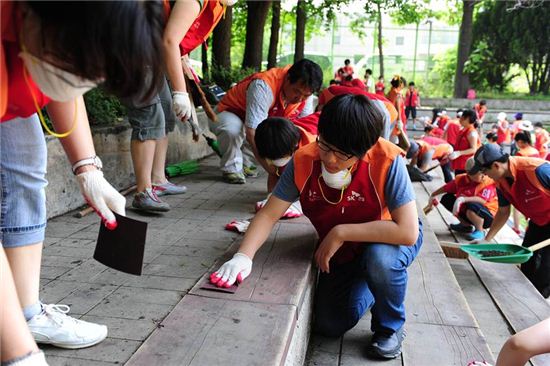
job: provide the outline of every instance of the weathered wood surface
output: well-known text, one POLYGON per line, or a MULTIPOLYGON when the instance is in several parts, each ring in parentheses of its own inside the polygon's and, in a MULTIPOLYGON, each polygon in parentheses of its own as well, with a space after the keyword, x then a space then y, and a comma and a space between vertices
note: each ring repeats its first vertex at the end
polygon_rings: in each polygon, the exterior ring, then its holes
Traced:
MULTIPOLYGON (((304 222, 300 224, 289 224, 286 222, 277 224, 269 238, 256 255, 254 259, 253 269, 250 275, 239 287, 235 294, 231 294, 206 290, 200 288, 203 283, 209 279, 210 271, 206 273, 190 292, 191 294, 214 298, 278 304, 290 304, 299 306, 307 284, 312 274, 312 257, 317 239, 315 231, 311 224, 304 222)), ((240 244, 240 240, 221 258, 212 266, 212 271, 216 270, 237 251, 240 244)))
POLYGON ((313 286, 312 256, 317 238, 315 231, 309 222, 303 220, 293 223, 279 222, 264 245, 254 259, 253 271, 234 294, 206 290, 199 288, 210 274, 230 258, 238 248, 240 241, 234 244, 212 267, 174 309, 162 323, 163 327, 157 329, 129 361, 127 365, 213 365, 279 365, 284 363, 292 340, 303 301, 308 289, 313 286))
POLYGON ((267 304, 206 298, 200 296, 188 295, 176 306, 172 312, 162 323, 163 327, 157 330, 132 357, 127 364, 149 366, 154 365, 173 366, 186 365, 202 366, 209 365, 279 365, 285 356, 287 340, 291 337, 295 320, 296 306, 267 304))
MULTIPOLYGON (((490 263, 471 258, 470 262, 489 293, 506 319, 516 333, 531 326, 549 317, 550 317, 550 306, 546 301, 515 265, 507 264, 490 263)), ((536 366, 545 366, 550 365, 550 353, 532 358, 531 363, 536 366)))

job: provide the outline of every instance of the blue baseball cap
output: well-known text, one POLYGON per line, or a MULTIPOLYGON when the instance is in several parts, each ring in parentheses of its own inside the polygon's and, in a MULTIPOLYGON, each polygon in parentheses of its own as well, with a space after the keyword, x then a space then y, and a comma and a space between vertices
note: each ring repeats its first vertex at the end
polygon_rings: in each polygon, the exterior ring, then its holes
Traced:
POLYGON ((416 153, 419 149, 419 144, 412 140, 411 139, 409 148, 407 151, 406 157, 407 159, 411 159, 416 153))
POLYGON ((478 172, 483 168, 489 166, 489 165, 507 155, 502 149, 501 147, 495 144, 485 144, 478 149, 475 154, 474 157, 475 164, 469 171, 470 174, 474 174, 478 172))

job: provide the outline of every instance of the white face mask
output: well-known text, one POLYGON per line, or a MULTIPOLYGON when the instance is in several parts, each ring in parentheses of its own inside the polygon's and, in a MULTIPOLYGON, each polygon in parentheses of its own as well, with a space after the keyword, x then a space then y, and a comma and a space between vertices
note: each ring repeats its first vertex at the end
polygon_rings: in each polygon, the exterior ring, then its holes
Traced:
POLYGON ((274 160, 271 161, 274 166, 279 167, 283 167, 287 165, 291 159, 290 155, 289 157, 286 157, 274 160))
POLYGON ((27 52, 22 52, 18 55, 23 59, 25 65, 33 80, 37 85, 41 91, 53 100, 63 102, 72 100, 82 95, 97 85, 97 83, 80 77, 58 68, 46 62, 39 59, 27 52))
POLYGON ((350 172, 351 168, 342 170, 336 173, 331 173, 327 171, 323 163, 321 164, 322 172, 322 176, 325 183, 330 187, 335 189, 339 189, 346 188, 351 183, 352 177, 350 172))

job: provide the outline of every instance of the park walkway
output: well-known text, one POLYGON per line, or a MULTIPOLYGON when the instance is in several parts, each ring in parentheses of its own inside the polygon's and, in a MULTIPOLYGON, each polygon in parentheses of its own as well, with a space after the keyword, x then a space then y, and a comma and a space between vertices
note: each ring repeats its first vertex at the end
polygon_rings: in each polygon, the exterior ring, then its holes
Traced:
MULTIPOLYGON (((95 213, 79 219, 71 212, 48 221, 41 277, 41 298, 46 303, 62 303, 70 306, 72 316, 107 325, 109 329, 108 339, 93 347, 79 350, 66 350, 43 346, 50 365, 91 366, 123 364, 130 358, 154 330, 163 326, 161 322, 214 263, 234 242, 240 235, 224 230, 224 225, 234 218, 245 219, 253 216, 255 202, 265 197, 265 177, 249 179, 246 185, 229 185, 221 181, 221 175, 217 167, 218 159, 212 157, 200 161, 201 172, 188 176, 174 179, 173 182, 186 185, 189 191, 184 195, 163 197, 171 206, 173 210, 161 215, 143 215, 128 209, 127 216, 149 222, 142 277, 138 277, 109 269, 92 258, 99 228, 99 220, 95 213)), ((131 202, 131 196, 127 196, 128 206, 131 202)))

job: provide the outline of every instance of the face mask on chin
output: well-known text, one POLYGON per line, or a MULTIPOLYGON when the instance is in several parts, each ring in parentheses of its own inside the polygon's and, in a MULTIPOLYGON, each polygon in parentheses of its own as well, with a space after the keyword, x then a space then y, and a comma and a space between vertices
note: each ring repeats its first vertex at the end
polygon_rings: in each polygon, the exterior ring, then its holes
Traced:
POLYGON ((91 89, 97 86, 97 83, 80 77, 58 68, 46 62, 41 60, 27 52, 21 52, 19 55, 23 60, 25 66, 33 80, 41 91, 50 98, 55 101, 64 102, 72 100, 82 95, 91 89))
POLYGON ((335 189, 342 189, 347 187, 351 183, 352 177, 350 172, 352 168, 342 170, 336 173, 331 173, 327 171, 323 163, 321 163, 322 172, 322 176, 325 183, 328 186, 335 189))

